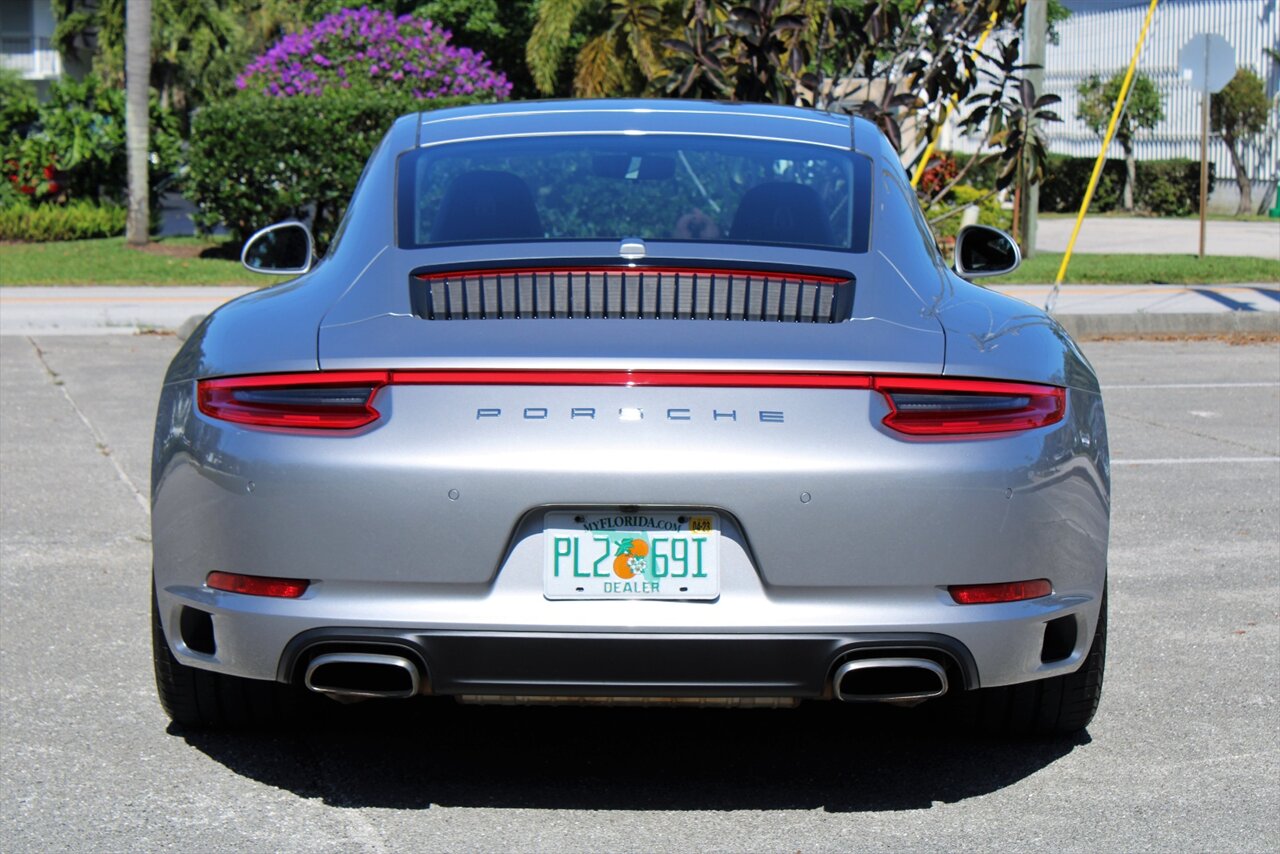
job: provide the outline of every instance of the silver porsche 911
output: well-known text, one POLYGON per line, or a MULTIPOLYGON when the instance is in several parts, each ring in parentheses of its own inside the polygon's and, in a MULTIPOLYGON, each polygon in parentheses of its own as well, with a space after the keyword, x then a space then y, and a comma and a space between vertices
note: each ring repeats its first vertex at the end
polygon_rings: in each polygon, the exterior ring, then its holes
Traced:
POLYGON ((805 700, 954 704, 990 728, 1011 732, 1069 733, 1089 724, 1100 698, 1105 646, 1109 463, 1102 401, 1094 371, 1062 328, 1040 311, 966 281, 1009 271, 1020 262, 1015 244, 998 230, 972 225, 956 238, 954 271, 941 257, 894 151, 867 121, 794 108, 660 101, 489 104, 401 117, 371 157, 332 245, 317 264, 307 228, 291 222, 265 228, 244 247, 247 266, 297 278, 231 302, 207 318, 172 361, 160 398, 153 457, 154 653, 160 700, 173 719, 190 726, 273 722, 312 691, 341 700, 439 695, 470 702, 786 706, 805 700))

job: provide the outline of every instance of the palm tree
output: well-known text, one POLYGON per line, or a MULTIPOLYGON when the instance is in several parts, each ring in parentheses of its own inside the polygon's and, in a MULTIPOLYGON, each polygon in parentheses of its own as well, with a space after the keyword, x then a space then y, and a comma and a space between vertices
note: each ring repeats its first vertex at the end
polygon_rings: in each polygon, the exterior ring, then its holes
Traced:
POLYGON ((128 0, 126 11, 126 145, 128 157, 128 209, 126 225, 126 241, 132 245, 144 245, 148 242, 149 226, 148 156, 149 152, 149 106, 151 51, 151 0, 128 0))
POLYGON ((594 30, 578 50, 572 91, 577 97, 596 97, 639 94, 662 70, 659 42, 668 35, 673 23, 667 19, 678 4, 673 0, 620 0, 605 3, 600 0, 538 0, 536 21, 527 46, 526 57, 536 86, 544 95, 556 94, 558 74, 564 54, 574 39, 574 29, 588 20, 587 26, 594 30))

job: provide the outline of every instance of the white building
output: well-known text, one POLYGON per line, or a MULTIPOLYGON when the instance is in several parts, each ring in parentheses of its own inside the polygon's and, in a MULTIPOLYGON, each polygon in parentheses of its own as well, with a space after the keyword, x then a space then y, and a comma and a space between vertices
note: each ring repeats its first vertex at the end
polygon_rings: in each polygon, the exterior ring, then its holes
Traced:
POLYGON ((0 0, 0 66, 17 71, 25 78, 36 83, 38 89, 43 91, 51 81, 60 77, 63 72, 61 57, 52 43, 55 24, 51 0, 0 0))
MULTIPOLYGON (((1196 33, 1221 34, 1235 49, 1237 67, 1249 67, 1262 79, 1274 106, 1280 86, 1280 64, 1263 49, 1280 50, 1280 15, 1276 0, 1160 0, 1137 69, 1152 79, 1162 96, 1165 119, 1152 131, 1138 132, 1135 148, 1137 159, 1200 158, 1200 99, 1180 73, 1177 54, 1196 33)), ((1149 0, 1062 0, 1073 14, 1057 26, 1058 43, 1046 47, 1044 92, 1059 95, 1064 101, 1053 108, 1064 121, 1045 126, 1052 153, 1095 158, 1102 140, 1076 117, 1079 98, 1076 87, 1094 72, 1104 80, 1127 69, 1148 8, 1149 0)), ((1255 183, 1254 202, 1272 201, 1280 165, 1280 120, 1273 108, 1269 129, 1247 146, 1242 158, 1255 183)), ((1209 154, 1217 177, 1212 206, 1234 212, 1236 196, 1235 173, 1225 144, 1211 136, 1209 154)), ((1122 157, 1118 143, 1113 142, 1109 157, 1122 157)), ((964 141, 954 137, 954 148, 965 149, 964 141)))

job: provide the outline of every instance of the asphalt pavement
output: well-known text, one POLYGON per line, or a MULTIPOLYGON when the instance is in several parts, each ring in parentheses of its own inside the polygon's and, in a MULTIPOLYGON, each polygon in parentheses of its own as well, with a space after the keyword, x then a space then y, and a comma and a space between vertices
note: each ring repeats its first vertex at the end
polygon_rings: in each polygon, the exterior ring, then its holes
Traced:
MULTIPOLYGON (((1199 220, 1190 218, 1091 216, 1083 222, 1074 252, 1093 253, 1189 255, 1197 253, 1199 248, 1199 220)), ((1258 257, 1280 261, 1280 220, 1214 220, 1205 222, 1205 255, 1258 257)), ((1075 224, 1075 216, 1065 217, 1040 217, 1035 235, 1037 251, 1064 252, 1075 224)))
POLYGON ((1280 846, 1280 350, 1274 343, 1233 346, 1215 342, 1098 342, 1085 345, 1105 384, 1114 473, 1108 670, 1100 714, 1084 736, 1066 740, 1003 741, 931 730, 923 716, 826 704, 776 711, 479 708, 429 700, 339 708, 318 726, 273 733, 200 733, 168 725, 155 700, 150 667, 148 624, 149 527, 146 509, 150 436, 158 384, 178 342, 172 335, 0 336, 0 838, 6 851, 730 851, 960 850, 1135 851, 1275 851, 1280 846))

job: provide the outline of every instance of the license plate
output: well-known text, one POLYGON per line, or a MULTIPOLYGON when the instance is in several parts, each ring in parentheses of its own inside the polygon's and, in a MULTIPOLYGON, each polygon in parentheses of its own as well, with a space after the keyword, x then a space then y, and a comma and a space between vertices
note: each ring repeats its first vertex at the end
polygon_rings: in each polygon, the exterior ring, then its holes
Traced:
POLYGON ((719 542, 719 517, 711 512, 664 512, 558 511, 547 513, 544 519, 544 593, 547 599, 716 599, 720 593, 719 542))

